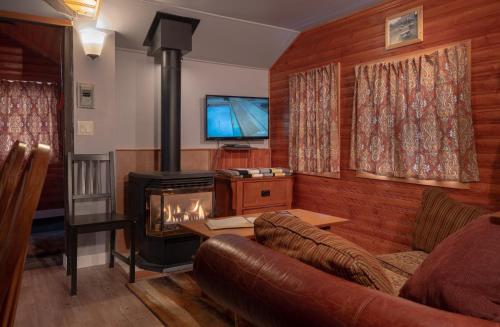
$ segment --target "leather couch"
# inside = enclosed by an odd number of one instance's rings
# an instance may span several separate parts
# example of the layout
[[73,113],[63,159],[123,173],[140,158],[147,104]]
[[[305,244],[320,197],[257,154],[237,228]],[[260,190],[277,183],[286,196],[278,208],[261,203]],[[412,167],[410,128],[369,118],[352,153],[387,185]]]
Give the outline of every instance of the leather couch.
[[265,247],[257,243],[235,235],[220,235],[203,243],[196,255],[194,265],[195,278],[205,294],[243,319],[257,326],[356,326],[377,327],[448,326],[453,327],[468,326],[500,326],[500,323],[488,321],[435,309],[355,284],[318,270],[299,261]]

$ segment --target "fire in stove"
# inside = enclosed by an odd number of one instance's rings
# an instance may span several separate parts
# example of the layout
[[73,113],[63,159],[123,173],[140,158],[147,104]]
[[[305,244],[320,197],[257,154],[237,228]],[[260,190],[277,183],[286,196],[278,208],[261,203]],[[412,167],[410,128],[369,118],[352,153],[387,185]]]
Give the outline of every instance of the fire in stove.
[[[164,214],[164,224],[172,223],[176,223],[188,221],[201,220],[205,219],[205,211],[199,200],[191,199],[192,204],[187,208],[183,208],[182,210],[179,204],[175,205],[175,210],[173,209],[173,205],[169,204],[163,208]],[[157,220],[161,219],[161,215],[155,218]]]
[[200,187],[190,188],[160,189],[153,188],[146,190],[146,209],[147,213],[146,234],[154,236],[165,236],[179,228],[178,224],[183,222],[201,220],[212,217],[213,205],[213,187]]

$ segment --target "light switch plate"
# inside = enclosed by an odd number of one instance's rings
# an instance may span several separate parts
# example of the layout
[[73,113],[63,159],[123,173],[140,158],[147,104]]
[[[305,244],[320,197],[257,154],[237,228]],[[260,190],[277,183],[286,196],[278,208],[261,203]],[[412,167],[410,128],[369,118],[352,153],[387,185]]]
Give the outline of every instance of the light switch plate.
[[78,121],[77,124],[77,135],[82,136],[90,136],[94,135],[94,122],[92,121]]

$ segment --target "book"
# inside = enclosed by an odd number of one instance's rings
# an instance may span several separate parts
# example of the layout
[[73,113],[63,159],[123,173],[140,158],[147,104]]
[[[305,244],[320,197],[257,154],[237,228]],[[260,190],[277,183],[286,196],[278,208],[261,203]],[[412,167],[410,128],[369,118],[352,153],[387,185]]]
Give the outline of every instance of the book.
[[248,169],[236,168],[238,169],[233,169],[239,172],[239,174],[244,175],[248,175],[260,173],[260,170],[258,169]]
[[208,228],[212,230],[222,229],[239,228],[253,228],[256,217],[233,216],[233,217],[224,218],[220,219],[208,219],[205,223]]

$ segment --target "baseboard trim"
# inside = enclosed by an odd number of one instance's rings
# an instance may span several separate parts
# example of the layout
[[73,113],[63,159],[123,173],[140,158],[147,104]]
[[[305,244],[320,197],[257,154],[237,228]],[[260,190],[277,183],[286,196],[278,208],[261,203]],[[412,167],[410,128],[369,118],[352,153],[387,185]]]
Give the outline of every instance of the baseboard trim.
[[[109,254],[110,253],[107,252],[103,253],[99,253],[95,254],[83,255],[78,256],[77,263],[77,269],[95,266],[102,265],[109,263]],[[67,256],[63,254],[63,264],[64,268],[67,268]]]

